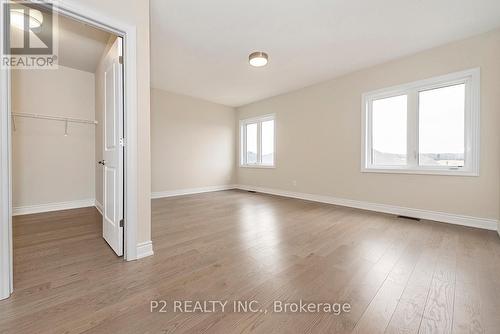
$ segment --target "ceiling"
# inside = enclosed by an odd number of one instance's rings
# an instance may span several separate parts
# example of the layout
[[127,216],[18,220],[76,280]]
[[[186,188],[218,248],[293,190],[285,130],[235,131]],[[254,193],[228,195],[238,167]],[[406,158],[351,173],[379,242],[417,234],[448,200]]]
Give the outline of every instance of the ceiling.
[[[359,0],[258,0],[246,1],[224,0],[201,1],[197,0],[151,0],[151,78],[153,87],[204,99],[231,106],[239,106],[330,79],[343,74],[453,41],[488,31],[500,26],[500,1],[496,0],[379,0],[375,1]],[[269,55],[269,64],[262,68],[249,67],[248,56],[252,51],[266,51]]]
[[[111,34],[80,22],[63,16],[57,16],[58,20],[54,36],[57,36],[58,44],[57,54],[58,58],[58,64],[64,66],[88,72],[95,73],[98,64],[110,38]],[[12,38],[22,41],[23,37],[22,30],[12,26]]]
[[95,73],[99,61],[105,49],[111,34],[97,29],[93,27],[59,15],[58,20],[59,34],[58,57],[59,65],[73,68],[88,72]]

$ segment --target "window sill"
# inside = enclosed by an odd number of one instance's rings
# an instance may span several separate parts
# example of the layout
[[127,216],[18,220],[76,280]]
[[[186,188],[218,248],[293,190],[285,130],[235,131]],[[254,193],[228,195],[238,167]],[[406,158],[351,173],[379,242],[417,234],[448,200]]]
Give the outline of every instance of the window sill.
[[238,166],[241,168],[250,168],[267,169],[274,169],[276,168],[275,165],[243,165]]
[[404,174],[427,175],[455,176],[469,176],[478,177],[479,173],[475,171],[461,170],[451,170],[443,169],[439,170],[433,169],[413,169],[391,168],[367,168],[365,167],[361,169],[361,173],[372,173],[395,174]]

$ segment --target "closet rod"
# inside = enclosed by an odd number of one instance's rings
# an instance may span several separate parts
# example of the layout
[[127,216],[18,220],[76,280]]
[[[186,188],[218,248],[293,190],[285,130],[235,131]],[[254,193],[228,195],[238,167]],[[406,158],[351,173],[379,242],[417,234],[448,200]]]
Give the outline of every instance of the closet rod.
[[67,122],[79,123],[88,124],[92,124],[96,125],[99,123],[96,121],[89,120],[74,118],[68,118],[56,116],[41,115],[37,114],[21,113],[14,112],[10,114],[13,116],[11,117],[22,117],[40,119],[53,120]]

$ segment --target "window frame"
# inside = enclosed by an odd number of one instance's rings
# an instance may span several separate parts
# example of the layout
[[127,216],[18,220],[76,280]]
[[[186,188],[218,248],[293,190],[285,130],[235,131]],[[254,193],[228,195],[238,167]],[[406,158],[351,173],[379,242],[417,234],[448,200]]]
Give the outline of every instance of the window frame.
[[[240,142],[239,167],[244,168],[276,168],[276,121],[275,114],[268,114],[260,116],[239,120]],[[262,123],[270,120],[274,121],[273,142],[273,149],[274,153],[273,160],[273,164],[262,164]],[[257,124],[257,163],[247,163],[247,124]]]
[[[479,176],[480,144],[480,68],[475,68],[405,84],[377,90],[362,94],[362,109],[361,172],[390,173],[422,174],[474,176]],[[430,166],[419,166],[419,92],[451,86],[465,83],[464,157],[465,163],[464,167]],[[400,95],[407,95],[407,165],[401,166],[391,166],[373,165],[371,157],[372,153],[372,111],[373,101],[385,98],[395,97]]]

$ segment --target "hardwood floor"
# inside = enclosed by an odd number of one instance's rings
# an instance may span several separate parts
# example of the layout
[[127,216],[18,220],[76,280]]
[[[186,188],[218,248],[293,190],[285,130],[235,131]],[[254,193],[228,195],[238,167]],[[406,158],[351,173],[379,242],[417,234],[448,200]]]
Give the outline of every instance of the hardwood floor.
[[[424,221],[418,222],[370,212],[280,197],[236,191],[219,192],[154,200],[152,204],[154,257],[127,263],[117,258],[101,237],[100,214],[92,208],[14,217],[15,292],[10,299],[0,302],[0,333],[303,333],[500,333],[500,239],[495,232]],[[271,312],[250,312],[180,313],[173,310],[173,300],[199,300],[258,301],[261,308]],[[328,313],[272,313],[272,303],[276,300],[297,302],[301,299],[307,302],[350,303],[351,311],[340,315]],[[150,300],[168,300],[167,312],[150,311]]]

